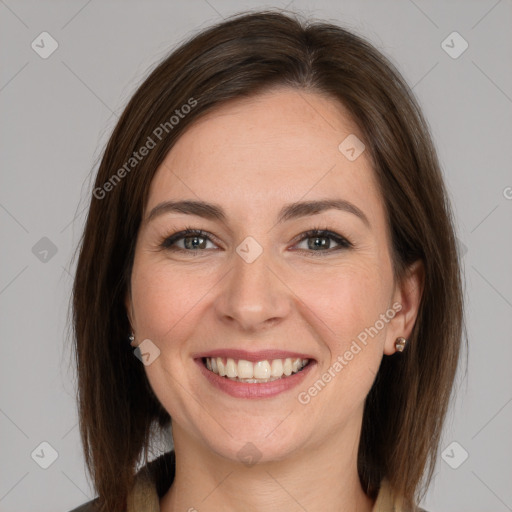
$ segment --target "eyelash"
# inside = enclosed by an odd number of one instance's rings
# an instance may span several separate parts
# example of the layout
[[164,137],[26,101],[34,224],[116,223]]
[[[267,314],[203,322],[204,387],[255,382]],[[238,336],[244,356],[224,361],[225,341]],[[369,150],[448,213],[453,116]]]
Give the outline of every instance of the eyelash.
[[[326,238],[334,240],[339,246],[333,249],[316,251],[304,249],[298,249],[298,251],[307,253],[322,257],[344,249],[348,249],[354,247],[353,243],[345,237],[331,231],[327,228],[316,227],[303,233],[296,243],[297,244],[309,238]],[[192,237],[205,238],[210,241],[213,242],[208,233],[202,230],[186,227],[185,229],[164,238],[159,245],[162,249],[191,254],[198,253],[208,249],[200,250],[185,249],[173,246],[176,242],[182,239]]]

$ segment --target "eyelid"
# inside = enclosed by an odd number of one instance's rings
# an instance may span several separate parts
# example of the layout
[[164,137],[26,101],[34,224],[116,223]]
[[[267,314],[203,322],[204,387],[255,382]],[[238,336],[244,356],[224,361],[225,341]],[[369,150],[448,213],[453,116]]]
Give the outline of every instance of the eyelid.
[[[337,245],[337,247],[324,250],[293,249],[296,251],[322,256],[353,248],[354,244],[345,236],[325,227],[315,227],[301,233],[293,240],[293,244],[295,245],[309,238],[327,238],[333,240]],[[163,249],[192,254],[198,254],[212,249],[206,249],[190,250],[181,248],[174,245],[177,241],[190,237],[197,237],[204,238],[213,243],[219,245],[215,236],[208,232],[203,230],[186,226],[184,229],[173,232],[171,235],[164,237],[159,246]]]
[[[186,226],[183,230],[173,231],[171,235],[165,236],[159,245],[165,249],[170,249],[174,246],[171,245],[182,239],[195,236],[204,238],[218,245],[217,238],[210,233],[204,230],[190,227]],[[195,251],[179,248],[181,247],[175,247],[176,250],[180,250],[191,253]]]
[[296,244],[308,239],[316,237],[321,238],[327,238],[333,240],[338,244],[337,248],[320,251],[305,250],[299,249],[299,251],[304,251],[310,253],[322,253],[326,255],[342,249],[354,248],[354,245],[347,237],[327,228],[315,227],[299,235],[294,242]]

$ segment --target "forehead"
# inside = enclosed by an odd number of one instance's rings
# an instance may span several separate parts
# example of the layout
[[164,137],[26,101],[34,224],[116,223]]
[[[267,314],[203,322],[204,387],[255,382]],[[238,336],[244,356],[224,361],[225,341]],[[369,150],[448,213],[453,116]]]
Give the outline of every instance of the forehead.
[[314,93],[285,88],[270,91],[248,98],[233,100],[210,112],[191,125],[177,141],[157,171],[151,185],[147,209],[151,209],[160,202],[171,199],[198,199],[219,202],[238,210],[242,204],[245,212],[260,213],[273,205],[278,209],[284,202],[329,197],[336,198],[343,197],[357,203],[368,204],[367,209],[374,209],[380,201],[373,172],[366,152],[352,162],[340,151],[339,146],[349,135],[363,139],[355,124],[344,107],[334,99]]

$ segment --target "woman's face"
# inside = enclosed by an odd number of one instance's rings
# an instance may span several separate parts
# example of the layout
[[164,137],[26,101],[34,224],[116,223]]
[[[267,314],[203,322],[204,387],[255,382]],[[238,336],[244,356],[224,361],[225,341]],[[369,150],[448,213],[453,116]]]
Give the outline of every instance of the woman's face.
[[[276,460],[335,439],[345,428],[357,434],[365,401],[384,354],[393,354],[395,337],[410,335],[415,315],[415,286],[394,285],[384,206],[366,153],[356,138],[363,139],[343,108],[332,99],[302,91],[281,89],[224,105],[191,126],[176,143],[154,177],[138,238],[127,306],[136,341],[146,358],[145,372],[155,393],[172,418],[174,435],[233,460],[249,459]],[[257,382],[239,382],[216,374],[204,365],[207,356],[216,360],[211,368],[259,378]],[[310,207],[307,202],[338,202],[338,208]],[[201,204],[174,209],[165,203],[183,201]],[[189,228],[205,232],[198,234],[172,236]],[[304,234],[314,229],[329,230],[328,234]],[[310,361],[300,372],[287,374],[299,368],[305,359]]]

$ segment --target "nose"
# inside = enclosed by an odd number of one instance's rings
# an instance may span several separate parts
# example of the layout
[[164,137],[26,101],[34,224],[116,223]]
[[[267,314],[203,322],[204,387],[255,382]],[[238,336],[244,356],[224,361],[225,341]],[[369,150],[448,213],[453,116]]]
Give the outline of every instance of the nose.
[[288,315],[291,305],[291,293],[276,270],[268,250],[264,250],[262,254],[255,260],[249,263],[236,252],[233,257],[233,266],[223,280],[223,285],[216,301],[216,312],[221,321],[236,327],[241,331],[248,332],[257,332],[279,323]]

